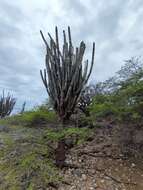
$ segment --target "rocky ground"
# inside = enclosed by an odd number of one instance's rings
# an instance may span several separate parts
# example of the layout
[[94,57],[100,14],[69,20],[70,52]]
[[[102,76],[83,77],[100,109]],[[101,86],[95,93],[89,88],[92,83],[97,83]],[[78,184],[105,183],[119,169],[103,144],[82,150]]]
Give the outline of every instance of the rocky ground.
[[[39,144],[40,135],[44,133],[45,128],[34,128],[36,129],[30,128],[16,127],[0,126],[0,190],[44,190],[48,189],[71,190],[138,190],[143,190],[143,160],[141,156],[136,158],[132,156],[125,155],[120,142],[121,137],[117,127],[103,125],[103,126],[94,130],[94,135],[85,142],[72,148],[68,149],[66,163],[70,166],[58,171],[63,178],[63,182],[58,184],[58,186],[54,185],[47,187],[40,186],[32,189],[32,185],[27,185],[14,184],[10,178],[10,173],[13,172],[14,167],[21,168],[17,165],[21,163],[21,154],[26,155],[28,151],[32,151],[34,150],[39,151],[35,143]],[[44,166],[43,173],[44,171],[46,162],[43,163],[43,158],[45,157],[40,158],[40,165]],[[23,181],[20,183],[25,184],[24,181],[29,180],[32,178],[24,177],[22,176]],[[44,155],[45,154],[41,147],[40,154]],[[35,179],[39,180],[39,172],[36,177],[31,180]],[[4,162],[7,166],[6,169],[2,167]],[[4,150],[6,150],[6,154],[4,157]],[[28,163],[24,160],[22,164]],[[4,159],[8,159],[5,163]]]
[[74,164],[78,168],[71,168],[67,170],[63,171],[66,181],[71,185],[58,188],[61,190],[70,190],[68,189],[75,190],[133,190],[143,190],[143,161],[142,157],[137,157],[135,160],[135,157],[126,157],[124,153],[125,149],[121,149],[123,148],[120,142],[120,137],[119,133],[118,128],[112,129],[114,128],[102,127],[104,128],[97,129],[94,137],[91,141],[79,146],[72,149],[71,150],[68,155],[67,160],[70,164]]

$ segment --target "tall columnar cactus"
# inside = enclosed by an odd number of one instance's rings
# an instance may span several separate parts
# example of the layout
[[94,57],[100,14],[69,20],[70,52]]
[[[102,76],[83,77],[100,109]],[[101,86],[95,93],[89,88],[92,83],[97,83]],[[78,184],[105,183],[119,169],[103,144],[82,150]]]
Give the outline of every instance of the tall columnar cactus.
[[47,42],[41,30],[40,32],[43,40],[46,46],[46,68],[43,72],[40,70],[41,77],[44,84],[51,100],[53,107],[61,119],[62,121],[67,120],[68,120],[71,115],[72,114],[80,96],[81,92],[88,80],[91,74],[94,62],[95,44],[94,42],[93,45],[92,56],[90,68],[88,70],[88,60],[85,61],[84,68],[83,65],[83,58],[85,50],[86,47],[84,42],[82,40],[78,49],[78,46],[74,49],[71,36],[70,27],[68,27],[68,41],[65,31],[63,31],[63,35],[64,41],[62,50],[60,50],[59,40],[58,35],[58,29],[56,26],[55,31],[55,40],[53,39],[49,33],[48,34],[48,35],[50,39],[50,43]]
[[13,109],[16,102],[16,99],[14,98],[8,93],[6,97],[3,90],[3,93],[0,98],[0,118],[3,118],[10,115]]

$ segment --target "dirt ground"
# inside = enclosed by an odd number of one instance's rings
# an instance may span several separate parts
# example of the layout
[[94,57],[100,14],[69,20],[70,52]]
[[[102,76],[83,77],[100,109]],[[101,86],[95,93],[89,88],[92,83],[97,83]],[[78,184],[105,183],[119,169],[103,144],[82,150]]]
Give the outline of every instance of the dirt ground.
[[[74,147],[68,150],[67,154],[66,163],[70,166],[60,170],[60,175],[64,178],[64,183],[61,183],[56,189],[63,190],[143,190],[143,161],[142,152],[138,152],[140,156],[136,155],[137,149],[135,146],[131,154],[126,154],[129,153],[127,145],[132,145],[127,143],[131,142],[131,139],[129,139],[129,132],[120,133],[119,127],[115,125],[109,125],[106,123],[101,127],[95,129],[93,135],[87,141],[80,145]],[[5,143],[10,144],[14,141],[18,142],[17,144],[21,147],[21,151],[28,143],[28,147],[33,147],[32,146],[32,137],[38,144],[38,140],[43,133],[45,132],[45,128],[18,128],[20,127],[13,128],[9,128],[5,126],[0,128],[0,147],[1,149],[5,148],[2,140],[5,136]],[[142,136],[140,136],[141,132],[139,130],[137,134],[136,130],[134,135],[133,133],[132,136],[135,140],[135,143],[142,141]],[[55,189],[54,187],[47,187],[33,190],[46,190]],[[4,171],[0,171],[0,179],[3,172]],[[0,187],[0,190],[6,190]],[[24,188],[21,190],[30,190]],[[124,138],[125,142],[126,143],[122,143]],[[24,151],[28,151],[28,148],[27,149]]]
[[125,146],[122,151],[121,137],[117,127],[110,126],[106,126],[100,128],[96,130],[94,137],[84,144],[74,148],[70,150],[69,154],[67,156],[67,163],[68,163],[76,167],[74,168],[64,169],[63,174],[65,179],[68,184],[60,186],[59,190],[118,190],[143,190],[143,161],[142,157],[138,157],[132,156],[128,157],[123,153],[126,148]]

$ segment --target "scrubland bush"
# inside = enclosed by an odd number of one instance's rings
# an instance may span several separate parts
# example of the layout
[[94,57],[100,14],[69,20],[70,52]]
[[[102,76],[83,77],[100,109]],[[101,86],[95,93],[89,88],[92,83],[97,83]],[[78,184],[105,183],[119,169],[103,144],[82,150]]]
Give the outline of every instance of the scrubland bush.
[[43,125],[49,123],[55,123],[57,121],[57,117],[54,111],[50,111],[50,110],[43,108],[45,107],[39,107],[41,108],[36,108],[32,110],[28,111],[25,111],[24,113],[11,116],[12,117],[7,118],[0,122],[3,123],[18,125],[29,126],[29,127]]
[[[93,119],[96,119],[100,117],[112,116],[119,121],[136,122],[134,123],[143,121],[143,70],[140,62],[134,63],[133,60],[136,61],[133,58],[131,62],[130,59],[125,65],[119,72],[117,72],[118,77],[112,77],[117,80],[112,81],[112,89],[110,84],[110,89],[108,86],[109,84],[107,83],[107,87],[104,82],[104,90],[101,91],[101,93],[94,96],[92,103],[89,107],[90,113]],[[133,70],[133,66],[134,68],[136,64],[136,69]],[[126,71],[128,74],[128,76],[125,75]],[[107,91],[105,91],[106,88]]]

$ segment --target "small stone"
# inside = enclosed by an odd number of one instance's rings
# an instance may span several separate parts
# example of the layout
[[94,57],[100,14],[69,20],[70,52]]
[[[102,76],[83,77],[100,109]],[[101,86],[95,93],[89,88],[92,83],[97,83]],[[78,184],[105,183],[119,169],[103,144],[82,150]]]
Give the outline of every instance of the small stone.
[[95,174],[95,170],[93,169],[90,171],[93,176]]
[[133,163],[130,165],[133,167],[135,167],[135,164]]
[[0,126],[0,132],[9,132],[11,130],[6,126]]
[[87,176],[84,174],[82,174],[82,179],[85,180],[87,179]]
[[102,183],[104,183],[106,181],[102,179],[101,182]]
[[80,177],[82,176],[82,172],[78,169],[72,171],[73,175],[78,175],[76,176]]
[[69,190],[74,190],[76,187],[75,186],[71,186]]
[[93,179],[93,181],[96,185],[96,179]]
[[96,188],[99,186],[95,183],[94,186]]

